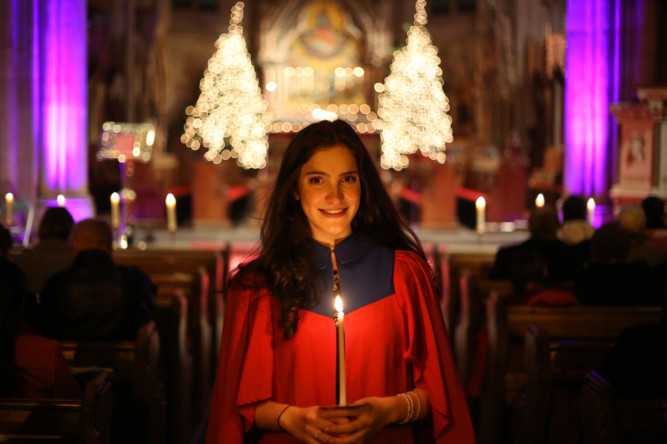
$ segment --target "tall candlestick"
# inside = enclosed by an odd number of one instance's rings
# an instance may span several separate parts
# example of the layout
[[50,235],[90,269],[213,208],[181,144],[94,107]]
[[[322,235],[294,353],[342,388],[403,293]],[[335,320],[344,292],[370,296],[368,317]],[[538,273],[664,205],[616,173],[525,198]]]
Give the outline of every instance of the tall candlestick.
[[541,208],[544,207],[545,203],[545,199],[542,193],[538,194],[535,200],[535,205],[537,208]]
[[475,204],[476,206],[476,212],[477,216],[476,223],[476,227],[477,233],[481,235],[485,232],[485,224],[486,226],[485,217],[485,209],[486,203],[484,198],[480,196],[477,199]]
[[66,199],[64,195],[60,194],[57,197],[57,202],[59,207],[64,207],[66,202]]
[[119,193],[115,192],[110,195],[111,209],[111,225],[114,230],[118,229],[120,225],[120,198]]
[[595,203],[594,199],[592,197],[588,199],[587,204],[588,216],[589,222],[592,226],[593,222],[593,218],[596,204]]
[[337,336],[338,378],[338,391],[339,389],[338,397],[340,406],[346,406],[346,386],[345,363],[345,350],[344,327],[344,317],[342,297],[336,296],[334,301]]
[[176,231],[177,226],[176,213],[176,200],[173,194],[169,193],[166,198],[167,216],[167,222],[168,230],[172,233]]
[[6,223],[8,227],[12,226],[13,224],[13,205],[14,197],[12,193],[6,193],[5,197],[6,205]]

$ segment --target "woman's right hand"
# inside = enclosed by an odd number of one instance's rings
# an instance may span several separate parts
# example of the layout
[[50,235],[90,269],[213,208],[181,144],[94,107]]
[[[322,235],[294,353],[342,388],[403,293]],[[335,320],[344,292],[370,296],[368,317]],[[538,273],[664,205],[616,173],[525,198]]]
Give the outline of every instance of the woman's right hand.
[[331,420],[323,418],[320,413],[322,408],[315,406],[303,408],[294,406],[290,406],[283,414],[280,420],[280,426],[287,432],[296,438],[303,442],[313,444],[323,442],[332,442],[336,437],[326,434],[323,429],[336,425]]

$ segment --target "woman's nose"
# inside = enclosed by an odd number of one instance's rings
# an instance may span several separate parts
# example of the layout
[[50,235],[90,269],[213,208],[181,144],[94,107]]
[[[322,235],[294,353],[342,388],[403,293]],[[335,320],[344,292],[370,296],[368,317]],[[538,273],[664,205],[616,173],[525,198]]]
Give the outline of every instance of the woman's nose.
[[343,194],[342,187],[338,184],[332,184],[329,188],[327,196],[328,199],[334,201],[339,201],[343,199]]

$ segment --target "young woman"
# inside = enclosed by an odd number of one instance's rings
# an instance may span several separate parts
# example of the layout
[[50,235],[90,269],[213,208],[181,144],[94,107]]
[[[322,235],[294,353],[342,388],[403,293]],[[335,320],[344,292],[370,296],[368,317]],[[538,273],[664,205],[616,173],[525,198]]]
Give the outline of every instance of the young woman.
[[[474,443],[474,437],[466,403],[452,359],[444,324],[435,296],[432,276],[417,238],[399,217],[360,138],[345,121],[323,121],[310,125],[297,134],[286,150],[261,230],[261,244],[257,259],[240,268],[229,285],[222,345],[208,428],[207,443],[369,442],[396,443]],[[336,345],[333,292],[336,282],[344,302],[345,368],[348,406],[331,408],[337,404]]]

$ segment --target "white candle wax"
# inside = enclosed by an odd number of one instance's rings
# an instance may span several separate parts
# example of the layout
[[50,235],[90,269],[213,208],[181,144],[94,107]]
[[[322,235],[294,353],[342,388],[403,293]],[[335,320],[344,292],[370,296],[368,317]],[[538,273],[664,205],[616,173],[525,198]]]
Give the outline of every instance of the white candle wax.
[[166,198],[165,203],[166,201],[167,213],[167,224],[169,232],[175,232],[177,227],[176,212],[176,200],[173,194],[169,193]]
[[5,197],[6,205],[6,224],[9,228],[13,223],[13,205],[14,197],[12,193],[6,193]]
[[345,363],[345,351],[344,328],[344,316],[342,299],[340,296],[336,296],[334,304],[337,313],[336,324],[337,334],[338,370],[339,406],[346,406],[346,386]]
[[119,206],[120,202],[120,198],[119,193],[115,192],[110,195],[111,209],[111,224],[113,229],[118,229],[120,225],[120,210]]
[[486,203],[484,198],[480,196],[476,201],[476,211],[477,215],[476,224],[476,229],[478,234],[483,234],[485,231],[485,224],[486,226],[485,217],[485,209]]

